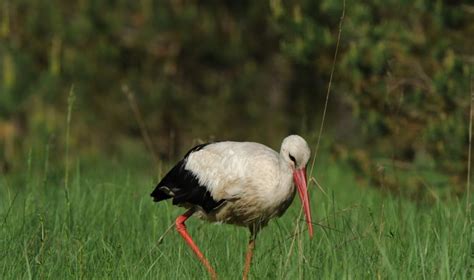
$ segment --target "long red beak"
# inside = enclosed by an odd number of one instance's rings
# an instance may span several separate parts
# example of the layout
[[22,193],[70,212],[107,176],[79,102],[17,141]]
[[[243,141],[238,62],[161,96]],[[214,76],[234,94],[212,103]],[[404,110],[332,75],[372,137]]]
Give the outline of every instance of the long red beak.
[[298,169],[293,172],[293,176],[301,201],[303,205],[304,210],[308,227],[310,238],[312,238],[313,234],[313,230],[311,216],[310,207],[307,189],[306,172],[306,168],[304,167],[305,168]]

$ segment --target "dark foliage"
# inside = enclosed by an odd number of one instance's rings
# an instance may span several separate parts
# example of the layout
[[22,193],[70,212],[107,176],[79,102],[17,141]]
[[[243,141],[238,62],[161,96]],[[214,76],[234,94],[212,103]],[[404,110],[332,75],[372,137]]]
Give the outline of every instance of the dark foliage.
[[[76,99],[72,128],[72,150],[82,154],[110,154],[122,149],[125,142],[141,140],[144,125],[148,131],[154,149],[160,159],[174,158],[193,143],[206,138],[262,141],[276,147],[284,135],[293,132],[316,134],[332,65],[343,1],[316,1],[154,1],[150,0],[136,1],[36,1],[2,1],[0,12],[0,142],[6,148],[0,150],[0,166],[12,166],[1,162],[13,162],[33,145],[49,143],[61,155],[67,108],[67,95],[73,85]],[[331,143],[332,154],[353,164],[353,168],[380,185],[399,192],[401,186],[410,186],[410,196],[425,191],[424,170],[444,175],[429,185],[449,186],[461,193],[466,171],[468,136],[470,78],[473,62],[474,6],[462,1],[394,1],[347,1],[341,44],[331,96],[329,125],[334,139]],[[133,91],[142,122],[142,130],[126,96],[121,92],[124,84]],[[409,175],[407,181],[398,181],[397,172]]]

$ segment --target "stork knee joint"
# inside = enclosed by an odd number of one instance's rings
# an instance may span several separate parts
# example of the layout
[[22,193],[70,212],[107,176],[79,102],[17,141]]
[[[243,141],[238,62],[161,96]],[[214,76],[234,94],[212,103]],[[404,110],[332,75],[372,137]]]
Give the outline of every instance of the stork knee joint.
[[179,232],[180,231],[186,230],[186,227],[184,223],[187,218],[188,217],[180,216],[176,219],[175,224],[176,228]]

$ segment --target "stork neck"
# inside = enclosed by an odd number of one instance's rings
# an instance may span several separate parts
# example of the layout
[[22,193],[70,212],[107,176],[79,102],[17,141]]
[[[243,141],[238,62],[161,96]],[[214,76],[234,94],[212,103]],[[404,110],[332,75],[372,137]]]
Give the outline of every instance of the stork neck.
[[291,188],[293,184],[292,185],[293,179],[292,175],[292,170],[289,164],[280,152],[279,160],[280,178],[280,184],[282,185],[281,187],[287,186]]
[[293,181],[293,177],[292,170],[289,164],[282,154],[280,154],[279,159],[279,182],[275,189],[272,192],[272,196],[276,205],[281,205],[282,202],[286,206],[281,209],[284,212],[289,205],[293,199],[295,194],[295,187]]

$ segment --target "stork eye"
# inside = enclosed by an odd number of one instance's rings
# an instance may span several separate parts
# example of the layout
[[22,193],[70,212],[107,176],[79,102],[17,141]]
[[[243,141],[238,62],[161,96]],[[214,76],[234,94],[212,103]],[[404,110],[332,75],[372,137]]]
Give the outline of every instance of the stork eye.
[[293,160],[293,162],[295,165],[296,167],[296,161],[295,157],[294,157],[290,154],[289,153],[289,157],[292,162]]

